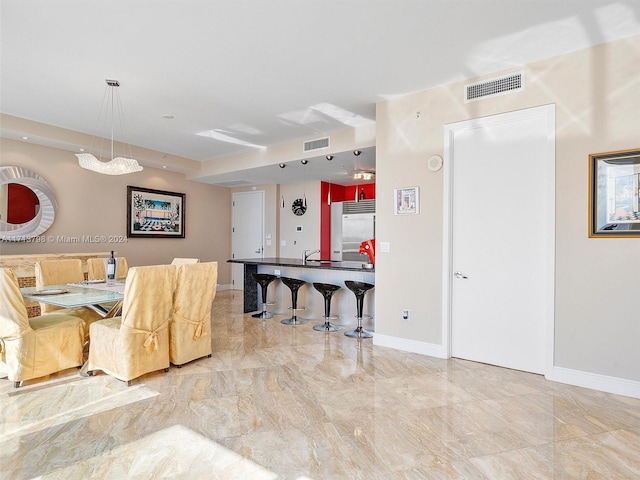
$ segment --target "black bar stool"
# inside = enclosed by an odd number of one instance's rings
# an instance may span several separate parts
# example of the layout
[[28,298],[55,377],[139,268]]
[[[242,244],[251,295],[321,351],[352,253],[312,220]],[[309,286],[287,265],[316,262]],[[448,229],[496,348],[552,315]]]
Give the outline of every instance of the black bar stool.
[[324,317],[324,324],[320,325],[316,325],[312,328],[317,331],[337,331],[342,328],[329,323],[331,318],[338,318],[336,317],[331,317],[330,314],[331,301],[332,297],[341,287],[337,285],[322,283],[313,283],[314,288],[323,295],[324,299],[325,314]]
[[365,297],[366,292],[374,288],[374,285],[362,282],[352,281],[347,281],[344,282],[348,289],[352,291],[356,296],[357,310],[357,327],[354,331],[345,332],[345,335],[354,338],[369,338],[373,337],[373,332],[363,329],[362,325],[363,309],[364,295]]
[[302,319],[297,317],[297,311],[304,309],[304,307],[300,308],[297,305],[297,299],[298,291],[301,287],[307,283],[303,280],[285,277],[281,277],[281,280],[286,286],[290,288],[292,296],[292,317],[287,319],[282,320],[281,323],[289,325],[299,325],[307,321],[306,319]]
[[277,278],[277,276],[269,274],[257,273],[253,273],[252,276],[261,287],[262,299],[262,311],[258,313],[252,315],[253,318],[262,318],[264,319],[273,317],[273,314],[267,311],[267,305],[273,305],[273,303],[267,303],[267,294],[268,286],[271,282]]

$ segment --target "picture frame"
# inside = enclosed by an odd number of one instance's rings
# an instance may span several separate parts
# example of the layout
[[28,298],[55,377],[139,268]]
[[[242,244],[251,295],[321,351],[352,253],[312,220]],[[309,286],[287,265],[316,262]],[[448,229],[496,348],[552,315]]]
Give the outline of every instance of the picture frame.
[[589,155],[589,238],[640,238],[640,149],[636,149],[592,154]]
[[154,238],[185,238],[185,206],[186,194],[132,186],[127,186],[127,237]]
[[394,189],[394,211],[395,215],[408,215],[419,214],[419,187],[416,186],[412,187],[407,187]]

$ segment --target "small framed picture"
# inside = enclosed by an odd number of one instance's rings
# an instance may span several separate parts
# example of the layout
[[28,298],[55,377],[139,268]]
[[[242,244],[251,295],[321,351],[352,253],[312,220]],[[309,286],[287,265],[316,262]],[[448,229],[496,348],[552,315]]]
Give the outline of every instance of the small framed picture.
[[419,214],[419,187],[407,187],[394,190],[394,205],[395,215]]
[[127,186],[127,237],[172,238],[185,238],[185,194],[138,187]]

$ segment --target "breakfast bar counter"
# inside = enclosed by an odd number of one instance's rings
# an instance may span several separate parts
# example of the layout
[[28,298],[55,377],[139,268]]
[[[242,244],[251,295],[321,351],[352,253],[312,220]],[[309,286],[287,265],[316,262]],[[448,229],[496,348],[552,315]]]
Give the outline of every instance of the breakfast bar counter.
[[[262,304],[260,288],[252,275],[256,273],[267,273],[281,277],[292,277],[306,281],[309,285],[300,291],[300,304],[306,306],[306,310],[300,315],[311,319],[320,320],[323,314],[324,303],[321,295],[311,286],[313,282],[329,283],[345,287],[344,280],[358,281],[375,284],[375,273],[373,268],[363,268],[363,262],[349,261],[336,261],[307,259],[305,263],[299,258],[273,257],[263,258],[230,259],[227,263],[235,263],[244,264],[244,278],[243,285],[244,313],[258,311]],[[332,307],[332,313],[350,318],[355,316],[355,296],[344,287],[343,291],[336,294]],[[275,297],[275,307],[276,313],[285,315],[290,304],[290,293],[287,287],[282,288],[281,282],[277,282]],[[373,315],[374,295],[373,290],[366,297],[365,312]]]

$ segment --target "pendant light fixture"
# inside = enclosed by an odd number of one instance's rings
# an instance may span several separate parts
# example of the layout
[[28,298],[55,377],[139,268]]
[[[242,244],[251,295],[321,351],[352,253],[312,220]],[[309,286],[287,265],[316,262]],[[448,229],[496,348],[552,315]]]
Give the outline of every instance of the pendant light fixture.
[[305,166],[308,164],[308,160],[304,159],[305,160],[301,160],[301,162],[303,166],[303,204],[305,208],[307,208],[306,189],[306,170]]
[[[137,159],[122,157],[114,157],[114,132],[115,116],[117,112],[121,126],[122,124],[122,110],[117,89],[120,85],[119,81],[106,79],[107,86],[105,91],[106,107],[104,99],[99,118],[99,122],[102,115],[102,111],[104,108],[105,124],[109,113],[111,122],[110,140],[111,152],[110,160],[106,161],[102,161],[89,153],[84,153],[76,154],[80,167],[99,173],[109,175],[119,175],[142,171],[143,167],[138,164]],[[131,155],[131,149],[129,145],[129,155]],[[102,148],[100,151],[100,158],[102,155]]]

